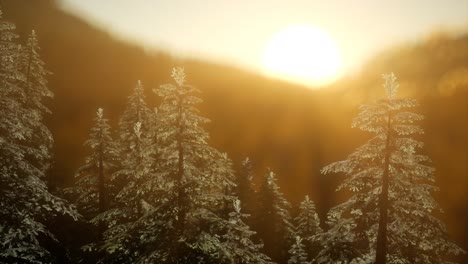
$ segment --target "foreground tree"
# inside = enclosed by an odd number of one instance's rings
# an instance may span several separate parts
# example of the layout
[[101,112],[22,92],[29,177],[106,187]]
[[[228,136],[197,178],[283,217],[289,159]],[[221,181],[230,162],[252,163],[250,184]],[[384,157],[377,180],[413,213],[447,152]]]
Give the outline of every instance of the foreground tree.
[[131,180],[135,186],[133,194],[141,198],[144,203],[141,217],[110,229],[105,235],[106,240],[101,249],[106,252],[103,262],[110,263],[266,263],[268,258],[257,251],[261,247],[251,242],[249,238],[252,234],[241,220],[239,214],[240,206],[234,207],[226,220],[224,213],[227,200],[234,204],[234,197],[225,195],[225,190],[234,187],[231,163],[225,154],[221,153],[207,144],[208,134],[202,127],[208,120],[198,115],[198,111],[195,106],[202,100],[195,96],[198,90],[186,83],[184,70],[176,67],[171,74],[176,84],[167,84],[154,91],[164,99],[159,107],[157,135],[161,161],[157,173],[150,177],[146,177],[139,181]]
[[[53,93],[49,90],[46,77],[49,73],[45,68],[45,64],[40,57],[39,53],[40,49],[36,33],[33,29],[28,38],[26,45],[21,51],[20,64],[21,69],[24,74],[24,79],[22,79],[22,85],[28,98],[28,103],[24,106],[35,115],[39,122],[35,122],[33,137],[30,143],[38,145],[34,147],[41,149],[47,149],[50,151],[44,151],[41,157],[36,156],[34,158],[41,168],[43,170],[47,171],[51,165],[51,158],[50,149],[53,143],[52,134],[43,122],[42,123],[45,114],[49,114],[52,112],[44,105],[43,100],[46,98],[53,98]],[[50,186],[51,184],[51,179],[47,179]]]
[[265,175],[261,186],[258,195],[260,205],[258,211],[256,222],[256,230],[258,231],[259,237],[265,242],[265,252],[275,261],[279,263],[285,263],[289,260],[288,252],[294,240],[294,228],[291,221],[291,217],[289,212],[290,206],[289,202],[284,198],[277,185],[275,175],[272,171],[268,171]]
[[300,236],[296,236],[296,238],[295,243],[294,243],[289,251],[290,257],[288,261],[288,264],[308,264],[310,263],[306,260],[308,259],[308,255],[302,242],[302,238]]
[[166,161],[163,169],[168,188],[166,194],[171,204],[171,211],[164,212],[173,224],[173,229],[167,238],[169,247],[162,252],[169,255],[161,260],[186,263],[204,261],[214,261],[210,251],[220,250],[220,245],[211,232],[190,233],[202,227],[212,225],[220,220],[211,208],[205,207],[210,204],[212,208],[224,206],[225,197],[222,195],[226,186],[232,185],[232,170],[227,165],[228,159],[207,144],[208,135],[200,125],[207,123],[207,119],[198,115],[198,111],[194,106],[202,101],[194,95],[199,91],[186,83],[184,70],[176,67],[171,74],[176,84],[168,84],[160,86],[155,92],[164,99],[160,107],[160,128],[158,132],[162,143],[162,159]]
[[72,196],[80,211],[84,215],[90,220],[108,209],[112,189],[109,180],[111,170],[116,158],[116,147],[110,133],[110,127],[108,119],[104,118],[104,112],[102,108],[99,108],[94,119],[94,125],[91,129],[90,137],[84,144],[89,147],[91,151],[90,155],[85,160],[85,165],[79,168],[76,174],[77,180],[74,187],[65,191]]
[[236,178],[235,183],[236,183],[235,190],[235,194],[239,199],[243,205],[242,209],[244,213],[252,216],[255,212],[256,205],[255,200],[256,202],[256,193],[253,187],[253,179],[254,177],[251,160],[249,158],[245,158],[242,162],[240,171],[236,174]]
[[314,259],[320,249],[320,243],[319,239],[322,232],[320,225],[320,221],[313,202],[307,195],[301,203],[299,207],[299,214],[296,218],[295,221],[297,225],[296,230],[298,235],[303,239],[304,239],[305,249],[309,256],[309,260]]
[[145,200],[155,200],[161,189],[161,180],[155,172],[157,164],[155,157],[157,151],[155,141],[155,115],[146,105],[143,87],[139,80],[130,98],[126,108],[119,122],[119,131],[118,150],[119,154],[117,168],[112,177],[111,183],[115,194],[108,209],[93,219],[93,223],[106,222],[106,231],[104,235],[104,241],[88,245],[84,248],[93,251],[99,251],[104,252],[102,259],[103,263],[125,263],[133,259],[125,250],[126,239],[131,235],[127,233],[135,222],[147,212],[155,208]]
[[364,232],[360,229],[356,229],[355,219],[344,219],[340,216],[334,215],[334,209],[329,212],[327,222],[328,230],[319,234],[317,239],[320,243],[320,250],[315,258],[314,257],[313,263],[322,264],[334,263],[351,264],[355,264],[372,263],[373,256],[364,253],[369,249],[367,238],[362,238]]
[[[424,117],[407,110],[418,105],[414,99],[400,99],[395,97],[398,85],[394,74],[384,75],[387,98],[380,100],[373,104],[361,107],[361,111],[352,126],[376,135],[366,143],[360,147],[345,160],[334,163],[324,168],[322,173],[343,173],[348,177],[338,189],[348,189],[355,194],[347,201],[331,210],[329,220],[333,225],[328,241],[337,241],[345,242],[341,234],[346,233],[348,241],[356,247],[355,258],[362,258],[361,263],[449,263],[446,257],[459,254],[463,252],[459,247],[448,240],[444,224],[432,215],[433,210],[441,210],[431,194],[436,188],[433,184],[434,180],[433,169],[427,165],[429,158],[416,153],[424,144],[411,137],[424,131],[415,123]],[[350,243],[339,243],[344,246]]]
[[[45,240],[55,240],[54,236],[47,227],[47,222],[59,215],[67,215],[72,217],[76,220],[78,216],[74,208],[65,201],[51,194],[43,180],[46,176],[47,170],[50,166],[50,150],[52,139],[50,132],[43,123],[43,115],[46,108],[43,104],[43,99],[52,95],[45,82],[39,84],[31,80],[29,87],[24,86],[27,75],[21,63],[22,49],[14,42],[17,37],[14,32],[15,26],[11,23],[2,20],[0,10],[0,209],[0,263],[50,263],[54,261],[54,257],[41,242]],[[30,71],[35,73],[35,81],[43,77],[39,68],[35,67],[40,61],[37,53]],[[34,94],[33,89],[42,89],[43,93]],[[30,47],[36,52],[38,47],[36,43]],[[37,137],[38,131],[47,137]]]
[[[153,143],[155,135],[155,129],[156,119],[155,114],[147,105],[143,86],[140,80],[138,81],[132,94],[128,98],[127,106],[119,121],[118,132],[118,143],[120,158],[122,161],[122,167],[129,167],[123,164],[127,159],[133,159],[135,155],[139,156],[141,149],[138,149],[138,142],[143,141],[148,141],[149,143]],[[140,122],[139,129],[139,133],[135,133],[135,125]]]
[[116,188],[116,206],[130,207],[135,210],[136,216],[141,216],[142,212],[142,205],[141,200],[143,198],[135,189],[139,182],[144,182],[153,177],[156,169],[157,164],[156,160],[157,148],[155,137],[156,114],[147,106],[143,87],[140,80],[138,81],[132,94],[129,99],[125,110],[119,121],[119,132],[118,147],[119,155],[117,169],[112,178],[113,184]]
[[255,232],[250,230],[249,226],[244,223],[243,219],[245,219],[247,215],[241,213],[241,205],[240,201],[236,199],[234,202],[234,211],[229,214],[229,219],[224,223],[226,232],[223,236],[223,240],[227,247],[233,253],[229,253],[230,257],[226,259],[225,263],[253,263],[251,264],[260,263],[272,263],[268,257],[260,252],[263,246],[263,245],[254,243],[251,239]]

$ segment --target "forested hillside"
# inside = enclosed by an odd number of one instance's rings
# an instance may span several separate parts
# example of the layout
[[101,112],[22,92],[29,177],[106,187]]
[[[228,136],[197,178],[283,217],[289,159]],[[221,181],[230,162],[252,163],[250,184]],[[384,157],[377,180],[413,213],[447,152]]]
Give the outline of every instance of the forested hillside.
[[416,110],[426,116],[422,123],[425,134],[419,137],[425,144],[423,151],[433,160],[437,185],[441,188],[435,195],[445,212],[441,217],[447,224],[449,233],[462,248],[468,249],[468,141],[468,33],[455,36],[435,35],[414,44],[404,44],[383,52],[363,66],[359,73],[339,81],[327,89],[311,90],[304,87],[263,77],[257,74],[219,63],[173,57],[163,52],[145,50],[132,43],[119,40],[104,31],[62,10],[51,0],[1,0],[4,18],[15,23],[24,41],[31,29],[35,29],[42,49],[41,55],[52,75],[47,78],[56,97],[50,102],[52,112],[47,121],[54,138],[54,165],[50,175],[52,186],[70,186],[75,171],[81,164],[86,150],[83,146],[97,108],[103,107],[112,125],[116,125],[137,80],[141,80],[147,92],[148,103],[152,109],[161,103],[151,90],[170,81],[171,67],[182,65],[191,84],[201,89],[204,102],[200,106],[201,112],[212,121],[205,126],[210,135],[210,143],[233,158],[236,168],[247,155],[252,161],[258,189],[267,166],[277,173],[278,183],[287,199],[297,206],[307,193],[316,203],[319,214],[322,219],[330,208],[344,199],[344,194],[333,192],[341,179],[335,175],[320,175],[320,169],[331,162],[342,159],[365,141],[367,135],[350,128],[351,119],[357,114],[359,104],[373,101],[384,94],[380,77],[382,73],[393,72],[399,77],[401,93],[418,99],[421,105]]

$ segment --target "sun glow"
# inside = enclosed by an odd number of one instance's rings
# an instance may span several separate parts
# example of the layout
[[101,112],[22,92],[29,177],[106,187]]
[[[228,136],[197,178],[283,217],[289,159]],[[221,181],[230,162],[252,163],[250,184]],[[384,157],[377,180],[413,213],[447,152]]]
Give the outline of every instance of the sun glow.
[[336,44],[333,40],[325,31],[306,25],[297,25],[289,27],[278,33],[271,39],[266,48],[263,57],[263,66],[266,73],[271,76],[276,77],[290,81],[297,82],[313,87],[319,87],[330,83],[334,81],[340,76],[342,63],[341,56]]

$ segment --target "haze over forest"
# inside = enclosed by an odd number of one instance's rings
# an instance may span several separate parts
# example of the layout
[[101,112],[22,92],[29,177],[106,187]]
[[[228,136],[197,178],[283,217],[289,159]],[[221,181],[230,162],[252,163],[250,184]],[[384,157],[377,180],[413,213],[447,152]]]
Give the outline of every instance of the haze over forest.
[[76,170],[81,166],[88,151],[83,145],[87,138],[97,109],[102,106],[114,129],[137,80],[141,80],[146,94],[148,104],[152,109],[161,103],[161,99],[154,95],[153,89],[171,81],[170,71],[174,67],[183,66],[188,80],[201,91],[203,102],[199,106],[202,115],[212,120],[205,127],[210,135],[209,144],[226,153],[233,161],[235,169],[240,169],[242,160],[249,157],[253,164],[254,182],[259,186],[267,167],[276,173],[279,185],[286,198],[296,207],[307,194],[314,201],[320,218],[325,220],[328,210],[347,199],[347,192],[334,192],[344,177],[334,174],[323,175],[319,172],[323,167],[335,161],[344,159],[355,149],[367,141],[369,135],[350,126],[359,109],[359,105],[371,102],[385,95],[381,74],[394,72],[400,83],[399,96],[416,98],[420,104],[415,111],[425,116],[422,125],[425,133],[417,138],[424,143],[423,153],[431,158],[435,171],[436,184],[441,189],[433,194],[445,213],[436,215],[446,223],[450,238],[464,250],[468,249],[468,99],[468,31],[454,33],[428,32],[425,38],[413,43],[397,43],[366,62],[358,72],[343,78],[317,91],[300,85],[273,79],[223,62],[174,56],[162,51],[145,49],[135,43],[124,41],[83,19],[64,11],[52,0],[2,0],[0,3],[4,19],[15,23],[22,42],[33,28],[36,32],[41,48],[41,57],[52,74],[48,76],[49,86],[56,96],[48,102],[53,113],[48,116],[46,122],[54,137],[53,166],[48,177],[51,190],[72,186]]

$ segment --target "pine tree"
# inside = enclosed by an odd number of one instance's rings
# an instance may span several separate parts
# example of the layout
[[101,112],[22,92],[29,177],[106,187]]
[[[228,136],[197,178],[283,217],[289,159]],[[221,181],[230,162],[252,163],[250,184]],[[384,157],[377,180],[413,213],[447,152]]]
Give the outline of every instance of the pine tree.
[[[120,150],[122,155],[121,159],[124,160],[134,155],[135,142],[141,139],[145,140],[149,139],[153,140],[155,133],[155,114],[147,105],[143,86],[140,80],[138,81],[134,89],[133,93],[129,96],[126,108],[119,121],[118,139]],[[140,134],[138,137],[134,132],[135,123],[140,123]]]
[[102,261],[106,263],[114,262],[118,263],[133,262],[133,257],[129,255],[126,246],[126,241],[130,236],[126,232],[131,229],[132,224],[154,207],[146,201],[156,200],[161,188],[161,180],[155,172],[155,155],[157,151],[155,141],[155,123],[156,116],[146,105],[144,92],[142,84],[139,80],[134,91],[130,97],[126,108],[119,122],[119,165],[112,178],[112,185],[116,194],[108,210],[94,218],[94,222],[104,221],[108,230],[104,233],[104,243],[92,244],[87,247],[91,250],[100,250],[106,252]]
[[263,245],[256,244],[250,239],[256,233],[250,230],[249,226],[244,223],[243,218],[246,218],[246,215],[241,213],[241,202],[237,198],[234,202],[234,211],[230,213],[228,221],[224,222],[226,232],[222,237],[222,242],[226,248],[229,248],[231,252],[228,257],[224,262],[227,263],[245,263],[243,264],[252,263],[250,264],[272,263],[268,257],[261,252]]
[[199,91],[192,86],[186,84],[185,75],[183,68],[174,68],[172,76],[176,84],[168,84],[160,86],[155,92],[164,99],[160,107],[160,127],[158,135],[162,143],[162,158],[167,165],[162,167],[169,184],[168,193],[170,200],[174,202],[172,207],[174,211],[173,220],[174,229],[170,239],[169,257],[181,261],[195,261],[190,258],[208,260],[210,256],[203,256],[206,250],[215,246],[210,244],[211,234],[207,234],[203,237],[194,236],[189,233],[194,227],[193,223],[211,225],[211,221],[205,218],[207,214],[212,216],[211,211],[204,208],[208,204],[222,206],[225,198],[219,193],[224,191],[225,186],[231,184],[232,176],[231,168],[226,166],[227,158],[207,144],[208,134],[200,125],[207,123],[209,119],[199,116],[195,105],[202,101],[194,95]]
[[261,186],[258,195],[259,202],[258,217],[256,220],[256,230],[258,231],[259,237],[265,242],[265,252],[275,261],[279,263],[286,263],[288,259],[288,250],[293,243],[294,235],[294,229],[289,212],[290,206],[289,202],[284,198],[277,185],[275,175],[272,171],[268,171],[265,175]]
[[255,202],[256,193],[253,187],[253,179],[254,177],[252,169],[252,163],[249,158],[245,158],[242,162],[241,170],[237,174],[236,181],[235,194],[239,199],[243,205],[243,212],[247,214],[252,216],[256,207]]
[[137,193],[133,190],[139,181],[145,181],[147,177],[153,177],[156,163],[155,158],[157,151],[155,141],[155,130],[156,116],[146,104],[144,90],[140,80],[138,81],[133,93],[129,98],[126,109],[119,121],[119,138],[118,142],[119,150],[119,163],[117,171],[113,174],[113,181],[116,186],[118,194],[116,198],[128,206],[130,205],[136,209],[138,215],[141,214],[141,203],[142,195],[134,195]]
[[[37,148],[44,150],[41,156],[35,156],[34,158],[39,165],[43,170],[47,170],[50,166],[51,155],[50,154],[50,149],[53,143],[52,135],[49,130],[42,121],[45,114],[50,114],[51,111],[43,104],[43,98],[52,98],[53,94],[48,88],[48,83],[46,77],[49,73],[45,68],[45,64],[40,57],[39,53],[40,49],[35,31],[33,30],[29,36],[25,47],[23,48],[22,53],[20,66],[24,75],[23,84],[25,92],[28,98],[28,103],[24,106],[28,109],[33,112],[38,121],[35,126],[32,141],[33,144],[38,144]],[[51,179],[48,179],[50,186],[51,184]]]
[[367,263],[447,263],[447,256],[459,254],[464,251],[448,240],[444,224],[432,215],[432,211],[441,209],[431,195],[436,188],[434,184],[433,168],[428,166],[429,158],[416,152],[424,145],[412,137],[424,132],[415,122],[422,120],[423,116],[407,111],[418,104],[414,99],[400,99],[395,97],[398,85],[394,74],[384,75],[387,98],[378,100],[375,104],[362,106],[360,113],[353,123],[353,127],[376,134],[367,143],[360,147],[345,160],[334,163],[324,168],[323,173],[343,173],[348,177],[338,189],[348,189],[354,193],[348,201],[332,209],[330,213],[330,220],[334,225],[330,232],[346,232],[351,243],[355,245],[361,258]]
[[[105,231],[103,235],[103,241],[99,241],[88,245],[84,248],[90,251],[99,251],[103,252],[101,262],[106,263],[132,263],[135,261],[134,257],[131,253],[138,250],[139,245],[145,244],[132,239],[132,227],[138,222],[140,218],[145,218],[147,214],[154,210],[154,206],[145,201],[151,199],[154,201],[162,189],[159,176],[153,172],[151,168],[154,162],[153,155],[153,147],[151,139],[142,137],[141,127],[141,123],[137,122],[134,127],[134,131],[135,137],[133,141],[133,146],[122,162],[123,167],[113,175],[118,175],[113,181],[120,180],[119,176],[126,176],[125,181],[122,187],[116,188],[115,195],[108,209],[95,217],[92,222],[96,224],[101,223],[105,223]],[[120,181],[119,186],[123,184]],[[111,187],[115,187],[114,183]]]
[[310,258],[309,260],[313,259],[320,249],[320,241],[318,241],[322,230],[320,226],[320,221],[314,205],[313,201],[310,200],[308,196],[305,196],[305,200],[301,202],[299,209],[299,214],[294,221],[297,223],[297,234],[305,240],[304,244]]
[[116,159],[117,150],[114,142],[111,136],[109,121],[104,116],[103,109],[99,108],[94,119],[94,125],[91,129],[90,137],[84,144],[89,147],[91,151],[90,155],[85,160],[85,165],[79,168],[76,174],[77,180],[74,187],[69,188],[66,192],[70,193],[82,214],[89,219],[93,218],[107,210],[109,205],[111,186],[109,180],[112,168]]
[[240,220],[238,214],[227,213],[230,218],[225,218],[226,201],[233,202],[234,197],[226,196],[224,192],[234,187],[231,161],[223,154],[208,145],[208,133],[201,127],[209,120],[198,115],[196,104],[202,101],[194,95],[198,90],[186,83],[184,70],[176,67],[171,74],[176,84],[167,84],[154,91],[164,99],[159,107],[157,132],[160,161],[157,173],[140,181],[131,180],[135,186],[133,194],[141,198],[144,203],[142,215],[137,219],[110,229],[105,235],[107,239],[101,249],[107,253],[102,261],[106,263],[263,263],[268,258],[258,253],[259,246],[252,243],[248,238],[252,233]]
[[[46,94],[35,95],[24,86],[25,76],[21,63],[22,51],[21,47],[14,42],[17,36],[14,32],[15,25],[2,19],[0,10],[0,209],[0,262],[7,263],[52,263],[54,258],[41,242],[44,238],[55,240],[54,236],[47,227],[47,222],[59,215],[67,215],[72,217],[76,220],[78,216],[74,208],[65,201],[51,194],[43,180],[46,176],[47,169],[49,164],[51,138],[50,133],[42,122],[42,101],[45,96],[52,94],[45,85]],[[44,138],[35,137],[39,128],[50,137]],[[42,73],[35,71],[38,75]]]
[[306,260],[308,259],[308,255],[305,250],[305,248],[302,242],[302,238],[300,236],[296,236],[296,238],[295,243],[294,243],[289,251],[290,257],[288,261],[288,264],[306,264],[310,263]]
[[[142,182],[157,179],[157,176],[152,168],[155,162],[154,155],[154,145],[151,138],[144,137],[141,130],[142,125],[139,121],[134,126],[134,131],[135,137],[132,144],[132,148],[131,152],[126,154],[126,159],[121,161],[122,165],[120,169],[114,175],[113,180],[119,183],[114,185],[123,185],[122,188],[117,188],[115,200],[116,206],[123,205],[132,207],[135,211],[136,216],[140,216],[142,214],[141,201],[144,197],[146,193],[135,189]],[[124,180],[123,184],[122,183],[122,177]]]
[[355,231],[356,226],[352,219],[344,221],[341,217],[338,218],[334,215],[333,210],[328,214],[327,227],[328,225],[328,230],[319,234],[317,241],[319,241],[321,250],[320,250],[315,258],[314,257],[313,263],[322,264],[334,263],[351,264],[355,264],[372,263],[372,259],[369,254],[365,255],[363,252],[367,245],[363,245],[363,240],[356,234],[363,235]]

